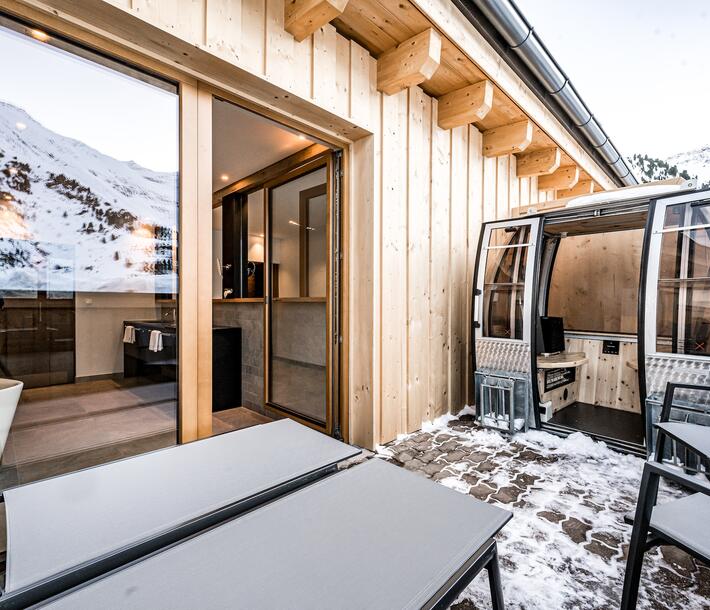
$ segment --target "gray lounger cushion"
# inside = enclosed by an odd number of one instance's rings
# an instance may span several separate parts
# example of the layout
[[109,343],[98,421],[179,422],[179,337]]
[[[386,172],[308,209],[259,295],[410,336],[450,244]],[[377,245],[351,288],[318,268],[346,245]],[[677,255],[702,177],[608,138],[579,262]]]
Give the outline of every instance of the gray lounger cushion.
[[74,610],[147,609],[153,610],[280,609],[376,610],[419,609],[511,518],[509,512],[456,492],[375,458],[364,464],[340,472],[87,585],[49,603],[48,608]]
[[289,420],[281,420],[187,444],[165,449],[11,489],[4,492],[6,506],[8,539],[7,546],[6,591],[10,592],[165,531],[201,515],[263,492],[358,454],[359,450]]

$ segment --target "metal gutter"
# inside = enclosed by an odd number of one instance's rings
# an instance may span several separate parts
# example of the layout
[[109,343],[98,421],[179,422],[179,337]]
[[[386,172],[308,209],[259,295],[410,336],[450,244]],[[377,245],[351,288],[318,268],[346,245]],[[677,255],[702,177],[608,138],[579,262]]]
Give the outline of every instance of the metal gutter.
[[545,104],[612,179],[620,186],[631,186],[639,183],[630,170],[626,162],[579,95],[565,73],[550,53],[517,6],[512,0],[451,0]]

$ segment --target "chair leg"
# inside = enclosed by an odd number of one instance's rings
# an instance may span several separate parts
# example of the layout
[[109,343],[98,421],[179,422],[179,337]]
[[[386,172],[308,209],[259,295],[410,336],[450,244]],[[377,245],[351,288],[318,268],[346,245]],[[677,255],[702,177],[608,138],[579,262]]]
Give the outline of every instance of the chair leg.
[[501,578],[498,561],[497,548],[494,544],[491,558],[486,567],[488,573],[490,589],[492,601],[492,610],[504,610],[504,603]]
[[641,484],[628,555],[621,605],[621,610],[632,610],[636,609],[642,567],[649,527],[651,514],[656,501],[660,477],[644,468]]

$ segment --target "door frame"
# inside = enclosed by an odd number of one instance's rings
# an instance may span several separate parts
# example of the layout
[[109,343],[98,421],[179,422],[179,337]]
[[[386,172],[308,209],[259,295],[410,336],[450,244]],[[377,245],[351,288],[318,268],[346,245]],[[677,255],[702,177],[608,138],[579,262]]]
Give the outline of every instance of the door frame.
[[[340,277],[342,273],[341,252],[338,242],[344,220],[338,204],[338,191],[343,191],[340,183],[342,176],[336,167],[339,150],[326,150],[307,162],[280,176],[264,183],[265,278],[264,295],[264,403],[266,408],[327,434],[342,438],[343,407],[339,390],[341,370],[339,364],[342,360],[341,314],[339,304],[342,300]],[[272,274],[270,262],[272,253],[271,234],[271,223],[272,191],[280,186],[322,168],[326,169],[327,230],[326,287],[326,418],[325,425],[298,414],[289,409],[270,400],[271,319],[273,298]]]

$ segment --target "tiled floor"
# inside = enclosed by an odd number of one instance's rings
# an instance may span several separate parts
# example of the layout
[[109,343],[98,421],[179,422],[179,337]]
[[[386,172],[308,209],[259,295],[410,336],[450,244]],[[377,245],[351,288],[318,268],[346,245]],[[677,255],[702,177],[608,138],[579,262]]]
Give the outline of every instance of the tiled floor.
[[213,435],[229,432],[273,421],[270,417],[261,414],[245,407],[239,407],[220,411],[213,413]]
[[3,455],[0,470],[0,488],[53,476],[170,445],[176,444],[176,385],[172,383],[159,383],[133,379],[120,382],[105,380],[30,389],[23,392]]
[[272,380],[271,397],[273,402],[286,408],[298,414],[303,415],[324,424],[326,417],[326,367],[298,363],[289,359],[275,358],[271,362],[272,370]]
[[[518,435],[511,441],[494,432],[479,429],[468,415],[461,420],[439,422],[380,449],[380,456],[419,474],[466,494],[511,510],[514,517],[499,535],[499,551],[506,603],[508,610],[611,610],[619,606],[631,527],[624,522],[624,515],[635,507],[643,461],[633,456],[619,454],[579,433],[563,439],[538,431]],[[642,578],[639,610],[710,610],[710,568],[703,566],[681,551],[671,547],[661,547],[647,554]],[[480,574],[452,608],[456,610],[473,610],[491,608],[487,577]],[[681,493],[677,488],[664,487],[659,497],[661,502]]]

